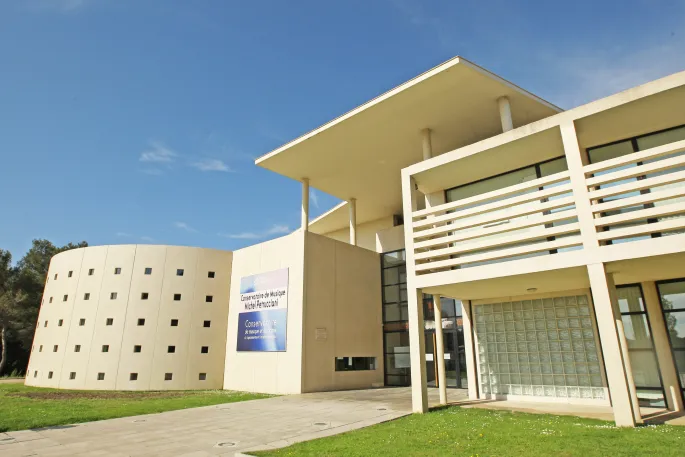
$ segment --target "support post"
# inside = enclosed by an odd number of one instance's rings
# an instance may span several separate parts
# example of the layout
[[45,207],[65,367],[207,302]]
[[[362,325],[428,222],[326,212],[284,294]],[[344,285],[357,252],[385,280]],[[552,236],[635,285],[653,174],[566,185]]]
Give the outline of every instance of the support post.
[[510,101],[507,96],[503,96],[497,99],[502,128],[502,131],[505,132],[509,131],[513,129],[513,121],[511,111]]
[[444,344],[442,324],[441,295],[433,295],[433,299],[435,319],[436,352],[436,358],[435,363],[437,363],[439,396],[441,405],[447,405],[446,375],[445,368],[445,359]]
[[416,287],[416,280],[413,238],[412,215],[417,206],[416,185],[414,179],[403,171],[401,177],[402,188],[403,208],[405,220],[404,229],[408,303],[408,320],[410,347],[412,410],[417,413],[424,413],[428,411],[428,403],[426,377],[425,348],[425,334],[423,310],[423,297],[422,290]]
[[587,265],[597,323],[604,359],[608,385],[616,426],[634,427],[636,424],[628,378],[624,363],[617,327],[617,323],[621,320],[620,314],[616,317],[612,303],[612,298],[604,264],[599,263]]
[[468,389],[468,396],[469,400],[478,400],[478,384],[475,357],[476,352],[473,334],[473,328],[472,313],[470,301],[461,301],[462,319],[462,326],[464,341]]
[[427,160],[433,157],[432,151],[431,129],[427,128],[421,129],[422,142],[422,146],[423,160]]
[[665,394],[666,405],[669,410],[678,412],[683,411],[683,402],[680,390],[677,371],[673,359],[669,339],[656,285],[654,281],[649,281],[641,283],[643,293],[645,301],[645,308],[649,318],[654,347],[658,363]]
[[348,200],[349,212],[349,232],[350,244],[356,246],[357,244],[357,232],[356,209],[356,198],[352,198]]
[[307,232],[309,228],[309,178],[302,178],[302,192],[301,215],[301,227],[302,231]]

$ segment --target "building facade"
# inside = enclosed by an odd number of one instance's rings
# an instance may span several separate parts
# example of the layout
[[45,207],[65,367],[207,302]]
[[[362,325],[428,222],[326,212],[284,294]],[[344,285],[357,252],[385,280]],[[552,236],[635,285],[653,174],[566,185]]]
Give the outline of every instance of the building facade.
[[[415,412],[427,411],[427,387],[438,387],[444,402],[446,388],[466,388],[470,398],[612,406],[617,425],[632,426],[642,421],[641,406],[682,411],[685,380],[685,201],[685,71],[567,111],[563,110],[458,56],[257,159],[256,164],[302,183],[302,222],[300,230],[281,238],[231,252],[166,247],[101,247],[67,252],[53,258],[49,275],[77,272],[76,283],[48,281],[26,383],[67,388],[200,388],[213,382],[228,389],[280,393],[411,385]],[[128,300],[110,309],[107,297],[118,278],[99,279],[98,306],[90,309],[80,296],[87,290],[90,253],[155,250],[161,275],[154,320],[158,330],[141,332],[132,324],[146,283],[136,276],[147,260],[131,257],[130,289],[120,288]],[[183,329],[167,329],[180,267],[160,253],[179,251],[199,259],[209,256],[221,264],[211,267],[226,277],[211,293],[221,297],[212,319],[223,319],[209,342],[201,343],[202,328],[196,328],[206,303],[193,299],[182,319],[192,321]],[[280,350],[244,350],[253,290],[243,285],[279,269],[287,272],[287,318],[278,326],[288,335]],[[309,216],[310,186],[343,200],[340,204],[312,221]],[[154,349],[145,375],[128,348],[143,336]],[[223,344],[210,371],[191,355],[197,345]],[[209,286],[199,262],[188,290],[202,298]],[[112,316],[120,327],[85,330],[78,325],[81,314],[97,323]],[[182,335],[188,342],[179,357],[164,352],[170,344],[170,335]],[[59,352],[77,344],[90,348],[86,358]],[[70,330],[40,326],[40,321],[66,321]],[[107,332],[122,342],[103,354]],[[115,266],[108,253],[101,261],[106,274]],[[63,310],[45,300],[66,295]],[[178,385],[163,381],[167,372],[179,373]],[[133,386],[127,377],[136,371],[145,382]],[[74,371],[84,372],[85,380],[68,379]],[[40,351],[57,346],[54,359]]]

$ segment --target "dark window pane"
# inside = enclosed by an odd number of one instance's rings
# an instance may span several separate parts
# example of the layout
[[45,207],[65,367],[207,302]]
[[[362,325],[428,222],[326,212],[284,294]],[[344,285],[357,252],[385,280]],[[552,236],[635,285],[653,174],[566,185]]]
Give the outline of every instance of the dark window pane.
[[661,388],[662,387],[656,359],[654,352],[650,350],[646,351],[636,351],[629,351],[629,355],[635,384],[638,388],[645,387]]
[[376,357],[335,357],[335,367],[336,371],[367,371],[376,369]]
[[392,268],[383,270],[383,284],[387,285],[394,284],[399,284],[399,267]]
[[387,286],[383,288],[384,294],[383,293],[384,303],[396,303],[400,301],[400,293],[399,286]]

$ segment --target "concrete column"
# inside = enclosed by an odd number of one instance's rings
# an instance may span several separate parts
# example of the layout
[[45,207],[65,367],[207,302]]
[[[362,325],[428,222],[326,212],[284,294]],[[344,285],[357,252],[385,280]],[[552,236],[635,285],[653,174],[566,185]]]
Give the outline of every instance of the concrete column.
[[566,121],[560,125],[562,140],[569,171],[572,190],[575,198],[575,202],[583,247],[587,252],[589,256],[593,255],[591,251],[595,251],[599,249],[599,242],[597,238],[597,232],[594,222],[593,214],[591,210],[591,204],[585,178],[583,171],[583,160],[578,143],[575,127],[573,121]]
[[422,142],[422,146],[423,160],[428,160],[433,156],[432,152],[431,133],[431,129],[427,128],[421,130]]
[[308,231],[309,223],[309,178],[301,178],[302,186],[301,223],[301,227],[302,231]]
[[503,96],[497,99],[502,128],[503,132],[509,131],[513,129],[513,123],[510,102],[507,96]]
[[413,234],[411,221],[413,212],[417,209],[416,185],[414,179],[403,171],[401,175],[403,206],[404,217],[407,221],[404,225],[408,305],[411,374],[412,406],[414,412],[423,413],[428,411],[428,404],[426,378],[425,349],[425,335],[423,309],[423,295],[421,289],[416,288],[416,281]]
[[357,232],[356,209],[356,198],[352,198],[348,200],[349,212],[349,228],[350,244],[356,246],[357,244]]
[[658,295],[656,284],[652,281],[641,283],[643,293],[645,301],[645,308],[647,312],[650,323],[653,342],[659,366],[662,381],[665,393],[665,399],[668,409],[672,411],[683,411],[683,403],[678,378],[677,370],[673,360],[671,348],[666,326]]
[[412,408],[415,413],[424,413],[428,411],[427,385],[425,349],[425,333],[423,309],[423,294],[421,289],[416,289],[412,290],[408,289],[409,338],[410,342],[411,383],[412,395]]
[[614,308],[612,304],[612,299],[605,269],[602,263],[587,265],[597,323],[604,359],[608,385],[616,426],[634,427],[636,424],[628,378],[625,367],[616,324],[621,321],[621,317],[614,314]]
[[478,385],[477,372],[475,358],[476,352],[475,343],[473,335],[473,325],[470,301],[461,301],[462,319],[462,325],[464,341],[467,377],[468,383],[468,396],[469,400],[478,400]]
[[444,342],[443,335],[442,322],[441,295],[433,295],[434,310],[435,316],[436,355],[436,360],[438,372],[438,382],[440,402],[441,405],[447,405],[447,397],[446,382]]

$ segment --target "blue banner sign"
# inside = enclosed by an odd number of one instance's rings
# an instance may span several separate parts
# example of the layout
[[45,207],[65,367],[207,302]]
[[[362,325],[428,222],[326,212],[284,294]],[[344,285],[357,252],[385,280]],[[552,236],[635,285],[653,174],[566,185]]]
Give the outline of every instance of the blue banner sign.
[[286,351],[287,310],[288,270],[287,268],[241,278],[240,289],[240,298],[237,340],[237,351],[250,351],[273,352]]

